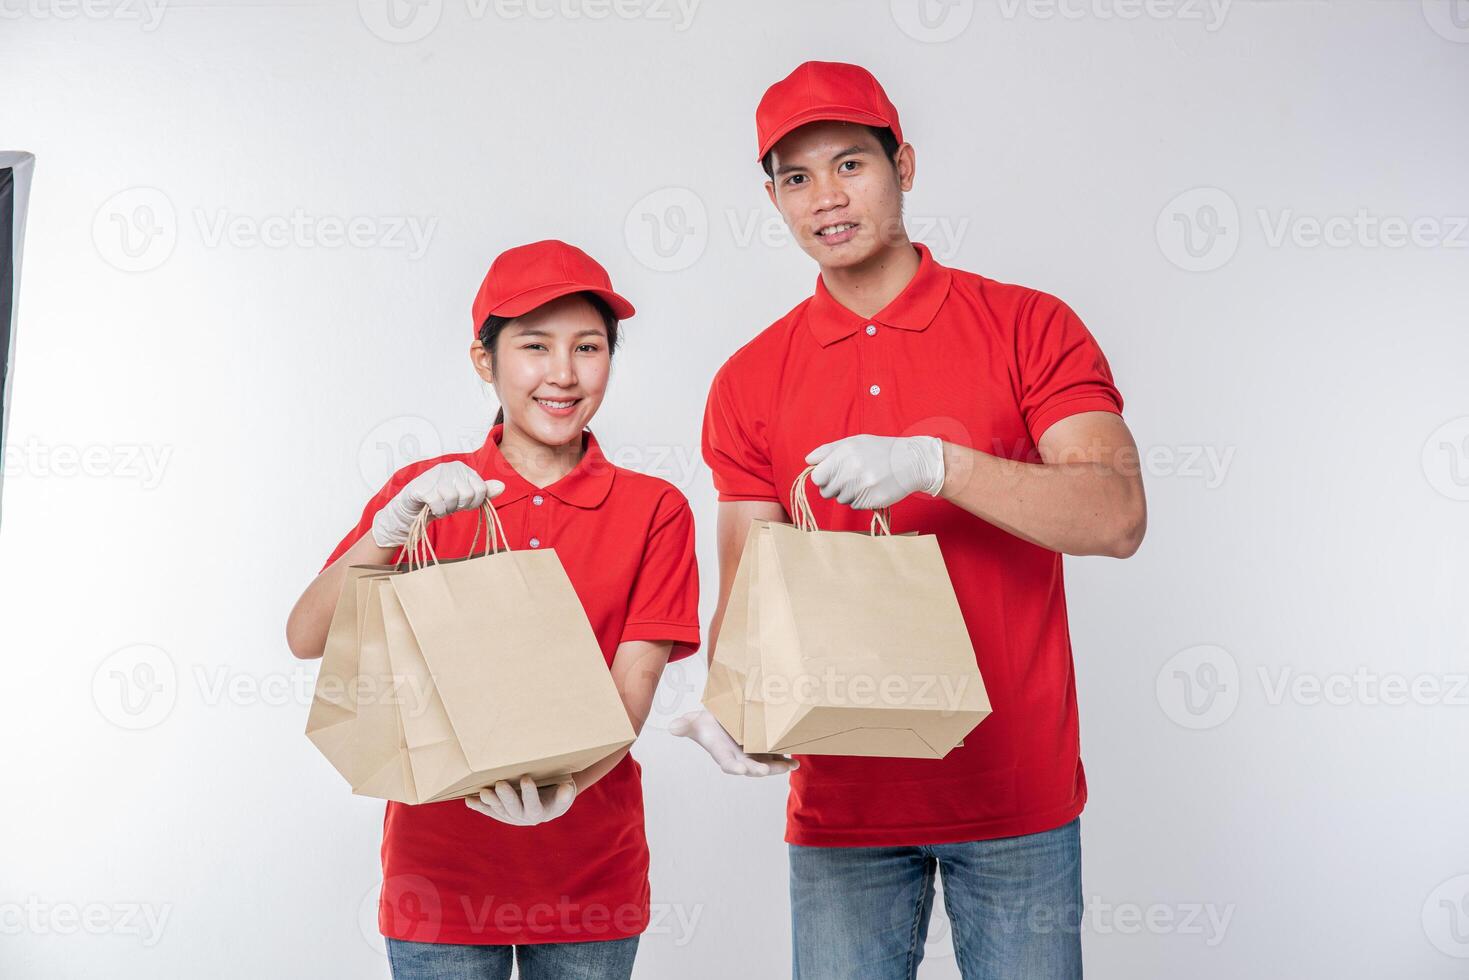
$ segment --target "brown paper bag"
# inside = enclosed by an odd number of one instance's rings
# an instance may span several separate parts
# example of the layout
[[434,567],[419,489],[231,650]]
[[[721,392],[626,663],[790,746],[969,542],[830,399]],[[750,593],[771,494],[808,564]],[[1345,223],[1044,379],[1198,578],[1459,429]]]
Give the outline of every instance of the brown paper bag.
[[388,663],[380,611],[375,594],[377,581],[396,570],[394,566],[349,566],[330,625],[307,722],[306,735],[355,790],[361,789],[368,795],[397,798],[406,794],[406,770],[402,753],[397,706],[393,703],[396,684]]
[[991,712],[966,626],[934,535],[891,535],[886,510],[874,513],[871,533],[820,531],[804,493],[809,466],[792,487],[790,509],[796,524],[756,521],[749,530],[711,664],[703,702],[746,751],[828,755],[942,758]]
[[[488,536],[484,554],[440,563],[427,545],[425,516],[410,534],[408,568],[388,571],[369,565],[359,573],[358,677],[364,686],[377,685],[391,703],[384,712],[358,698],[347,763],[333,762],[359,793],[416,804],[468,796],[499,779],[529,775],[544,784],[584,768],[631,743],[636,737],[582,606],[554,551],[516,552],[506,549],[494,505],[487,502],[480,514]],[[338,600],[345,644],[347,614]],[[325,753],[331,739],[313,738]]]

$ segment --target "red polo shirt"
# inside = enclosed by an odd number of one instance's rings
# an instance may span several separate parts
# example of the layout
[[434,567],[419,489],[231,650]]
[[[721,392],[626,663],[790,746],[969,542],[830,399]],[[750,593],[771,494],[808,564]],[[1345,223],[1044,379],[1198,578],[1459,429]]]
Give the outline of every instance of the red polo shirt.
[[[1051,295],[943,267],[919,244],[920,268],[905,290],[878,314],[866,320],[835,302],[818,276],[815,294],[736,352],[717,374],[708,398],[702,446],[721,500],[785,501],[807,453],[822,444],[854,434],[929,435],[1011,459],[1038,461],[1037,443],[1050,424],[1075,413],[1099,410],[1120,413],[1122,402],[1102,352],[1075,313]],[[1080,813],[1087,793],[1080,759],[1075,685],[1059,554],[1024,541],[942,500],[917,492],[892,507],[892,530],[936,534],[969,631],[994,713],[942,761],[805,755],[790,778],[787,841],[804,845],[873,846],[942,843],[1028,834],[1060,826]],[[823,529],[867,530],[870,516],[811,493],[812,508]]]
[[[384,879],[379,908],[379,928],[385,936],[412,941],[469,944],[518,944],[619,939],[643,932],[649,920],[648,848],[645,841],[639,766],[630,754],[575,801],[567,815],[533,828],[509,826],[469,809],[459,800],[423,805],[387,804],[381,853]],[[441,462],[464,461],[483,477],[503,480],[507,489],[495,500],[511,549],[554,548],[580,600],[609,667],[622,641],[673,641],[672,660],[691,654],[699,647],[697,575],[692,514],[683,495],[666,481],[609,464],[588,430],[583,458],[571,472],[546,488],[535,488],[509,465],[498,446],[503,426],[495,426],[479,450],[415,462],[399,470],[367,504],[357,525],[345,536],[326,562],[328,566],[370,529],[375,513],[415,476]],[[475,527],[476,511],[462,511],[429,523],[429,539],[440,560],[467,556]]]

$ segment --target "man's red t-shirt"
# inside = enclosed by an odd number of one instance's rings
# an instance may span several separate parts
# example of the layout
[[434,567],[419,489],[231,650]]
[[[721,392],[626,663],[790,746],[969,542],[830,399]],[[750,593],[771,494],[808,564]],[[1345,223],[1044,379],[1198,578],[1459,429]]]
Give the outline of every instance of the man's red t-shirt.
[[[1089,410],[1121,413],[1122,400],[1101,350],[1075,313],[1053,296],[942,266],[919,244],[920,268],[905,290],[877,315],[865,319],[836,303],[818,276],[816,293],[732,355],[711,384],[704,423],[703,450],[721,500],[785,501],[807,454],[818,446],[850,435],[933,436],[1009,459],[1038,461],[1037,443],[1051,423]],[[994,713],[942,761],[805,755],[790,779],[787,842],[804,845],[875,846],[955,842],[1028,834],[1058,827],[1081,813],[1086,796],[1060,554],[1027,542],[945,501],[917,492],[892,507],[892,531],[936,534],[968,628]],[[810,492],[809,497],[821,528],[866,531],[871,517]]]
[[[533,827],[508,826],[471,809],[459,800],[414,806],[389,801],[385,810],[379,926],[384,936],[411,941],[468,944],[526,944],[620,939],[643,932],[649,921],[648,851],[644,833],[640,768],[630,754],[579,797],[564,817]],[[498,446],[503,426],[494,427],[480,450],[415,462],[400,469],[368,503],[356,527],[345,536],[325,563],[332,564],[370,529],[375,514],[412,478],[441,462],[463,461],[485,478],[503,480],[507,489],[494,500],[511,549],[554,548],[580,600],[609,667],[622,641],[673,641],[672,660],[687,656],[699,647],[697,572],[692,514],[683,495],[666,481],[609,464],[589,431],[584,434],[584,456],[571,472],[546,488],[534,487],[509,465]],[[464,510],[429,523],[429,541],[440,560],[467,556],[478,512]]]

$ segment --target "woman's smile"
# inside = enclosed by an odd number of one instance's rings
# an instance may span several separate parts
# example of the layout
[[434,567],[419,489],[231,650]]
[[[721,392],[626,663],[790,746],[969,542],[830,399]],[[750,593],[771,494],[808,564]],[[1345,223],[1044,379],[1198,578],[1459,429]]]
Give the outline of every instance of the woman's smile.
[[552,399],[533,396],[533,401],[548,414],[558,418],[567,417],[573,414],[581,401],[581,397],[573,398]]

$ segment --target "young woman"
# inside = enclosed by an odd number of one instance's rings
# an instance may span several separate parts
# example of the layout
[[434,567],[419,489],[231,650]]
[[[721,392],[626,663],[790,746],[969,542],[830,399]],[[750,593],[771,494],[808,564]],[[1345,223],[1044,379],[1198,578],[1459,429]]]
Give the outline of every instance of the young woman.
[[[479,506],[491,497],[514,549],[554,548],[588,615],[634,728],[641,730],[664,665],[699,648],[693,519],[683,494],[663,480],[612,466],[586,427],[605,396],[620,321],[633,316],[633,307],[613,290],[604,268],[580,250],[555,240],[510,249],[494,261],[472,306],[476,335],[469,352],[477,373],[494,386],[503,408],[481,449],[405,465],[371,501],[293,609],[287,628],[289,646],[299,658],[320,657],[336,598],[348,565],[393,563],[417,514],[430,507],[429,540],[440,560],[468,555]],[[648,853],[644,835],[639,766],[625,750],[552,787],[539,790],[528,779],[496,783],[472,799],[414,806],[389,802],[385,814],[379,918],[395,980],[505,980],[517,959],[522,980],[627,978],[649,916]]]

